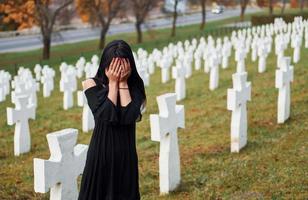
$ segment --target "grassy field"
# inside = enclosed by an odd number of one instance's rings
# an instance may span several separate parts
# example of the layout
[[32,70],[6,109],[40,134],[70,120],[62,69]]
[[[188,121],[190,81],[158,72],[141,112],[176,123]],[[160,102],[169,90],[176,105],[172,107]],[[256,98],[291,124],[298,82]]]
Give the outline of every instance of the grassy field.
[[[159,112],[155,97],[164,93],[174,91],[174,79],[165,84],[161,83],[160,69],[156,68],[155,74],[150,77],[150,87],[146,88],[148,102],[146,112],[143,116],[143,120],[137,124],[137,149],[139,161],[139,171],[140,191],[143,199],[274,199],[308,199],[308,193],[308,82],[308,70],[306,61],[308,57],[308,50],[302,47],[300,63],[294,65],[294,81],[291,87],[292,98],[291,117],[285,124],[279,126],[276,122],[277,98],[278,92],[275,86],[275,79],[276,57],[272,51],[267,60],[267,71],[261,75],[257,71],[257,63],[251,62],[249,53],[246,63],[248,74],[248,80],[252,82],[252,101],[248,103],[248,145],[238,154],[230,154],[230,126],[231,112],[226,109],[227,88],[232,87],[232,74],[235,70],[234,53],[232,57],[228,69],[220,70],[219,88],[214,91],[208,90],[209,76],[201,71],[193,71],[193,76],[186,81],[187,91],[187,98],[177,103],[185,105],[186,129],[178,129],[182,181],[178,190],[165,197],[159,197],[159,178],[158,169],[159,143],[150,140],[150,129],[149,114]],[[50,98],[42,98],[42,90],[38,94],[38,106],[36,114],[36,120],[30,120],[30,125],[32,144],[32,151],[19,157],[13,157],[13,141],[14,127],[6,125],[6,107],[13,106],[9,98],[0,105],[0,176],[0,199],[48,199],[50,194],[35,194],[33,187],[33,158],[49,159],[49,151],[46,138],[47,133],[70,127],[80,129],[78,143],[88,144],[92,133],[83,133],[81,129],[81,116],[82,108],[76,107],[67,111],[62,108],[62,100],[63,94],[59,92],[59,74],[58,67],[60,61],[56,55],[74,49],[79,49],[84,45],[97,45],[97,41],[79,43],[53,47],[53,59],[49,64],[57,69],[55,89]],[[155,31],[155,40],[151,40],[150,35],[146,33],[146,42],[140,46],[146,49],[161,48],[169,39],[163,36],[169,35],[169,29]],[[14,60],[18,62],[24,57],[23,65],[32,68],[36,60],[30,61],[26,59],[39,55],[40,51],[32,51],[27,53],[5,54],[1,55],[1,64]],[[178,28],[178,40],[194,34],[199,34],[197,25]],[[134,39],[134,34],[111,36],[108,40],[115,38]],[[209,27],[237,20],[233,19],[221,21],[216,24],[210,22]],[[76,57],[70,56],[66,61],[70,63],[76,63],[77,53]],[[289,48],[284,55],[292,55],[293,51]],[[12,71],[8,64],[5,68]],[[139,46],[133,44],[135,50]],[[90,53],[84,55],[89,58]]]

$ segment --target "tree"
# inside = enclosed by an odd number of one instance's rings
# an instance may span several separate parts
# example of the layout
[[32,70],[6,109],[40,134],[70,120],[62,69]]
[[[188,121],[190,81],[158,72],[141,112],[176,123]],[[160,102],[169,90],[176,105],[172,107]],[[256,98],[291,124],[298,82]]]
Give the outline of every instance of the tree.
[[52,37],[53,27],[54,25],[57,17],[62,9],[63,9],[73,2],[73,0],[63,0],[60,5],[56,6],[57,5],[51,5],[51,0],[34,0],[36,15],[37,20],[40,27],[41,32],[43,39],[43,59],[49,59],[50,55],[51,35]]
[[37,23],[35,16],[34,1],[32,1],[26,0],[28,1],[20,0],[2,0],[0,4],[0,12],[2,16],[1,19],[1,26],[2,24],[4,30],[19,30],[27,28],[30,28]]
[[244,16],[248,2],[250,1],[248,0],[240,0],[241,12],[240,17],[241,21],[244,21]]
[[200,0],[201,5],[202,9],[201,13],[202,11],[202,21],[200,26],[200,30],[203,30],[205,26],[206,18],[206,0]]
[[300,11],[303,12],[305,1],[306,0],[300,0]]
[[113,20],[121,8],[124,1],[122,0],[77,0],[77,9],[82,19],[89,22],[93,24],[97,24],[101,27],[100,34],[100,38],[99,49],[103,49],[105,45],[106,35],[109,29],[111,21]]
[[176,27],[177,13],[178,15],[177,11],[178,1],[180,0],[174,0],[173,19],[172,28],[171,37],[174,37],[176,33]]
[[272,15],[273,13],[273,0],[269,0],[269,15]]
[[284,14],[285,9],[286,5],[286,1],[288,0],[282,0],[281,14]]
[[143,24],[146,17],[151,9],[156,5],[157,1],[153,0],[131,0],[133,10],[135,17],[135,21],[136,19],[135,25],[137,33],[137,42],[140,43],[142,42],[142,34],[141,25]]

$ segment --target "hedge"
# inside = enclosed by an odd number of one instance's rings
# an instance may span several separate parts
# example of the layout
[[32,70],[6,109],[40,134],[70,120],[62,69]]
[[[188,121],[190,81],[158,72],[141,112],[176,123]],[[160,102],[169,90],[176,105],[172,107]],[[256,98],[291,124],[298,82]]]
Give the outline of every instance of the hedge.
[[282,19],[288,23],[294,21],[294,17],[301,16],[304,18],[302,19],[308,19],[308,12],[304,12],[302,13],[282,14],[264,15],[255,15],[251,16],[251,24],[252,26],[256,26],[265,24],[274,23],[274,19],[277,18],[284,18]]

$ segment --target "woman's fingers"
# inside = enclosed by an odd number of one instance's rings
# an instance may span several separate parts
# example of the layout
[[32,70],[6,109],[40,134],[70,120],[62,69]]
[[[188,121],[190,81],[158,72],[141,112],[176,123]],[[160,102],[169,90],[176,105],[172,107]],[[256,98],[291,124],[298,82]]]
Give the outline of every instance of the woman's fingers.
[[113,58],[110,63],[109,66],[108,65],[105,69],[105,74],[109,73],[110,69],[110,67],[112,64],[114,60],[114,58]]
[[115,58],[113,58],[109,66],[108,71],[112,71],[115,60]]
[[121,58],[120,61],[119,65],[117,69],[117,75],[119,76],[121,74],[123,67],[123,62]]
[[116,60],[113,67],[113,74],[116,75],[117,73],[117,71],[119,67],[120,63],[120,58],[116,58]]
[[115,71],[118,65],[119,59],[120,58],[115,58],[115,62],[113,64],[112,68],[112,72],[115,73]]
[[114,65],[113,71],[113,75],[116,76],[117,76],[119,67],[120,65],[120,59],[118,58],[116,58],[117,60]]

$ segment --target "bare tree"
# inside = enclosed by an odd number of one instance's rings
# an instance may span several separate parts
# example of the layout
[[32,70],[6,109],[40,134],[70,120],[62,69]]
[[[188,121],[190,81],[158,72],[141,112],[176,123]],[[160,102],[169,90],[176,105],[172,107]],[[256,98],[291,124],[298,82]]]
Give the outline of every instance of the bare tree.
[[114,19],[121,8],[124,1],[118,0],[83,0],[84,9],[88,9],[89,10],[90,18],[92,23],[98,22],[101,28],[100,35],[99,49],[103,49],[105,45],[106,39],[106,35],[109,29],[111,21]]
[[269,0],[269,15],[272,15],[273,13],[273,0]]
[[282,3],[281,14],[284,14],[285,9],[286,5],[286,1],[288,0],[282,0]]
[[140,43],[141,43],[143,39],[142,36],[142,32],[141,25],[143,24],[146,17],[151,9],[156,5],[157,1],[153,0],[131,0],[132,5],[134,14],[135,16],[135,21],[136,19],[135,25],[137,33],[137,42]]
[[306,0],[300,0],[300,11],[303,12],[305,1]]
[[205,26],[206,20],[206,0],[200,0],[201,5],[202,9],[202,21],[200,26],[200,30],[203,30]]
[[51,4],[50,0],[35,0],[35,5],[37,21],[38,21],[43,39],[43,59],[49,59],[50,55],[51,38],[54,24],[55,24],[56,18],[59,14],[61,10],[62,10],[74,1],[72,0],[63,0],[61,4],[59,6],[51,5]]
[[177,13],[178,15],[177,11],[178,1],[180,0],[174,0],[173,19],[172,28],[171,37],[174,37],[176,33],[176,27]]
[[241,11],[240,16],[240,20],[243,21],[244,21],[244,16],[248,2],[250,1],[248,0],[240,0]]

